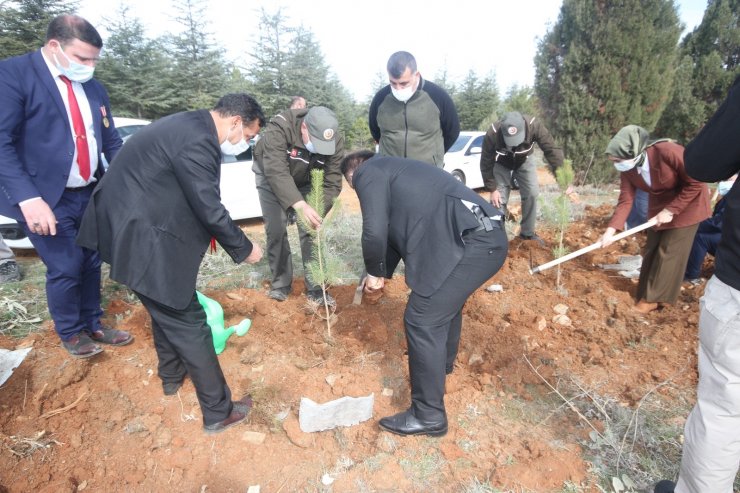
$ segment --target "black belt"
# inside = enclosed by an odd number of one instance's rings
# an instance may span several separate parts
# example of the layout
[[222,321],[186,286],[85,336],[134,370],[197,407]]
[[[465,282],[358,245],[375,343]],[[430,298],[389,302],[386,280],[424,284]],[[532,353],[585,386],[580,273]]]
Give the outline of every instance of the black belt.
[[79,187],[66,187],[65,190],[67,192],[80,192],[88,189],[92,187],[96,182],[93,182],[85,186]]

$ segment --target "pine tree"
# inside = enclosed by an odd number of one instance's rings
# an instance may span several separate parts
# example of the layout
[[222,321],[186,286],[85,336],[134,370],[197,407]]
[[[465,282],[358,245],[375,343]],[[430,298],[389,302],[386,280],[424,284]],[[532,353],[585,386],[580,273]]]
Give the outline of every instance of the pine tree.
[[169,110],[172,112],[212,107],[223,94],[227,86],[229,70],[224,58],[224,51],[220,48],[213,48],[212,34],[207,30],[209,26],[205,21],[206,0],[176,0],[174,4],[175,20],[183,27],[183,31],[168,38],[166,50],[174,62],[168,81],[175,91],[176,96],[175,105]]
[[147,38],[141,21],[137,17],[132,18],[128,7],[122,6],[115,17],[115,21],[106,27],[109,33],[101,59],[97,66],[96,77],[105,84],[110,95],[111,105],[116,116],[129,116],[139,118],[155,119],[168,114],[178,107],[179,100],[176,89],[171,82],[171,65],[162,52],[162,41]]
[[55,0],[15,0],[6,2],[0,2],[0,60],[6,58],[23,54],[39,49],[45,44],[46,33],[49,22],[59,15],[66,13],[73,13],[76,9],[77,1]]
[[478,79],[474,72],[470,71],[457,92],[456,92],[453,100],[457,109],[461,129],[468,130],[479,130],[484,128],[486,118],[496,111],[500,103],[498,90],[493,76],[487,77],[482,79]]
[[726,96],[729,86],[740,73],[740,0],[710,0],[701,23],[681,43],[682,60],[678,70],[671,101],[658,123],[655,134],[659,136],[673,138],[685,144],[691,139],[714,112]]
[[593,182],[615,178],[613,167],[601,157],[608,141],[618,129],[627,124],[638,124],[652,131],[668,101],[673,81],[680,25],[673,0],[615,0],[607,2],[594,2],[590,0],[564,0],[557,22],[540,43],[535,60],[536,67],[535,90],[540,100],[547,126],[562,145],[567,156],[573,160],[574,170],[584,172],[593,155],[598,157],[588,176]]
[[248,80],[267,115],[274,115],[288,108],[291,97],[297,94],[305,97],[310,106],[325,106],[333,110],[338,116],[340,131],[349,137],[354,132],[353,125],[357,118],[366,114],[367,107],[355,104],[351,95],[341,83],[325,61],[321,48],[312,31],[302,26],[295,27],[290,24],[290,20],[279,8],[272,14],[262,9],[259,24],[260,28],[257,46],[249,53],[252,61],[248,75]]

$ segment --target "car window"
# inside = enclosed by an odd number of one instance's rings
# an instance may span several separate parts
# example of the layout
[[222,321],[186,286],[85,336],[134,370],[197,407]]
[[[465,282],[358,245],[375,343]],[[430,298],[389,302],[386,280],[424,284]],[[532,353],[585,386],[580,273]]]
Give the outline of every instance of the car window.
[[457,152],[463,149],[466,143],[470,140],[471,136],[467,135],[460,135],[453,145],[451,147],[447,152]]
[[250,146],[247,150],[240,154],[236,156],[236,160],[239,161],[243,161],[252,160],[253,158],[253,148],[250,144]]
[[121,138],[126,138],[145,126],[146,125],[129,125],[121,127],[116,127]]
[[473,140],[473,141],[468,149],[468,154],[479,154],[483,151],[482,150],[483,141],[485,137],[485,135],[481,135],[477,137]]

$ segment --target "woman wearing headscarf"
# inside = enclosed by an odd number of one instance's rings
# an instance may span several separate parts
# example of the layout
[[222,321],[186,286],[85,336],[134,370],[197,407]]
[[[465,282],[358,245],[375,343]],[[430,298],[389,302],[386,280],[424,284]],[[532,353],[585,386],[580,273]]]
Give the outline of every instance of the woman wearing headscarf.
[[648,218],[656,219],[656,225],[648,230],[636,296],[635,310],[642,313],[649,313],[664,304],[672,304],[677,300],[692,244],[699,223],[711,215],[709,196],[707,185],[689,177],[684,168],[683,156],[684,147],[667,139],[650,140],[647,130],[636,125],[628,125],[621,129],[607,145],[606,155],[620,173],[620,193],[616,209],[601,240],[602,247],[609,246],[616,231],[623,229],[637,190],[648,192]]

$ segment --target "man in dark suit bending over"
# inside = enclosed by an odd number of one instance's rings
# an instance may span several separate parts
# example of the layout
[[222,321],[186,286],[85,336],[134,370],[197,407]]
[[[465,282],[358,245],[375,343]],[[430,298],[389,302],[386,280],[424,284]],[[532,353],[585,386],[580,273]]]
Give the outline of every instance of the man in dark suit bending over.
[[365,290],[372,293],[383,288],[385,278],[390,278],[400,260],[404,260],[407,285],[412,289],[405,311],[404,320],[408,351],[412,403],[408,410],[380,420],[380,427],[395,434],[443,436],[448,428],[444,400],[445,376],[452,372],[460,340],[463,306],[469,296],[502,267],[508,248],[508,241],[503,226],[501,212],[443,170],[418,161],[395,157],[375,156],[371,151],[360,151],[346,156],[341,165],[342,173],[358,195],[363,217],[362,248],[365,265],[368,273]]
[[154,342],[159,360],[158,372],[166,395],[175,395],[186,375],[190,375],[200,404],[206,433],[216,433],[244,420],[251,407],[249,396],[233,403],[215,352],[211,332],[206,322],[206,314],[195,294],[196,279],[200,264],[213,237],[236,262],[258,263],[262,255],[260,247],[252,243],[232,220],[220,200],[220,177],[222,153],[235,155],[243,152],[265,122],[261,106],[248,94],[229,94],[220,99],[213,109],[184,112],[162,118],[134,134],[112,162],[104,178],[94,192],[82,222],[78,242],[85,247],[99,251],[102,259],[111,265],[110,277],[133,289],[151,316]]

